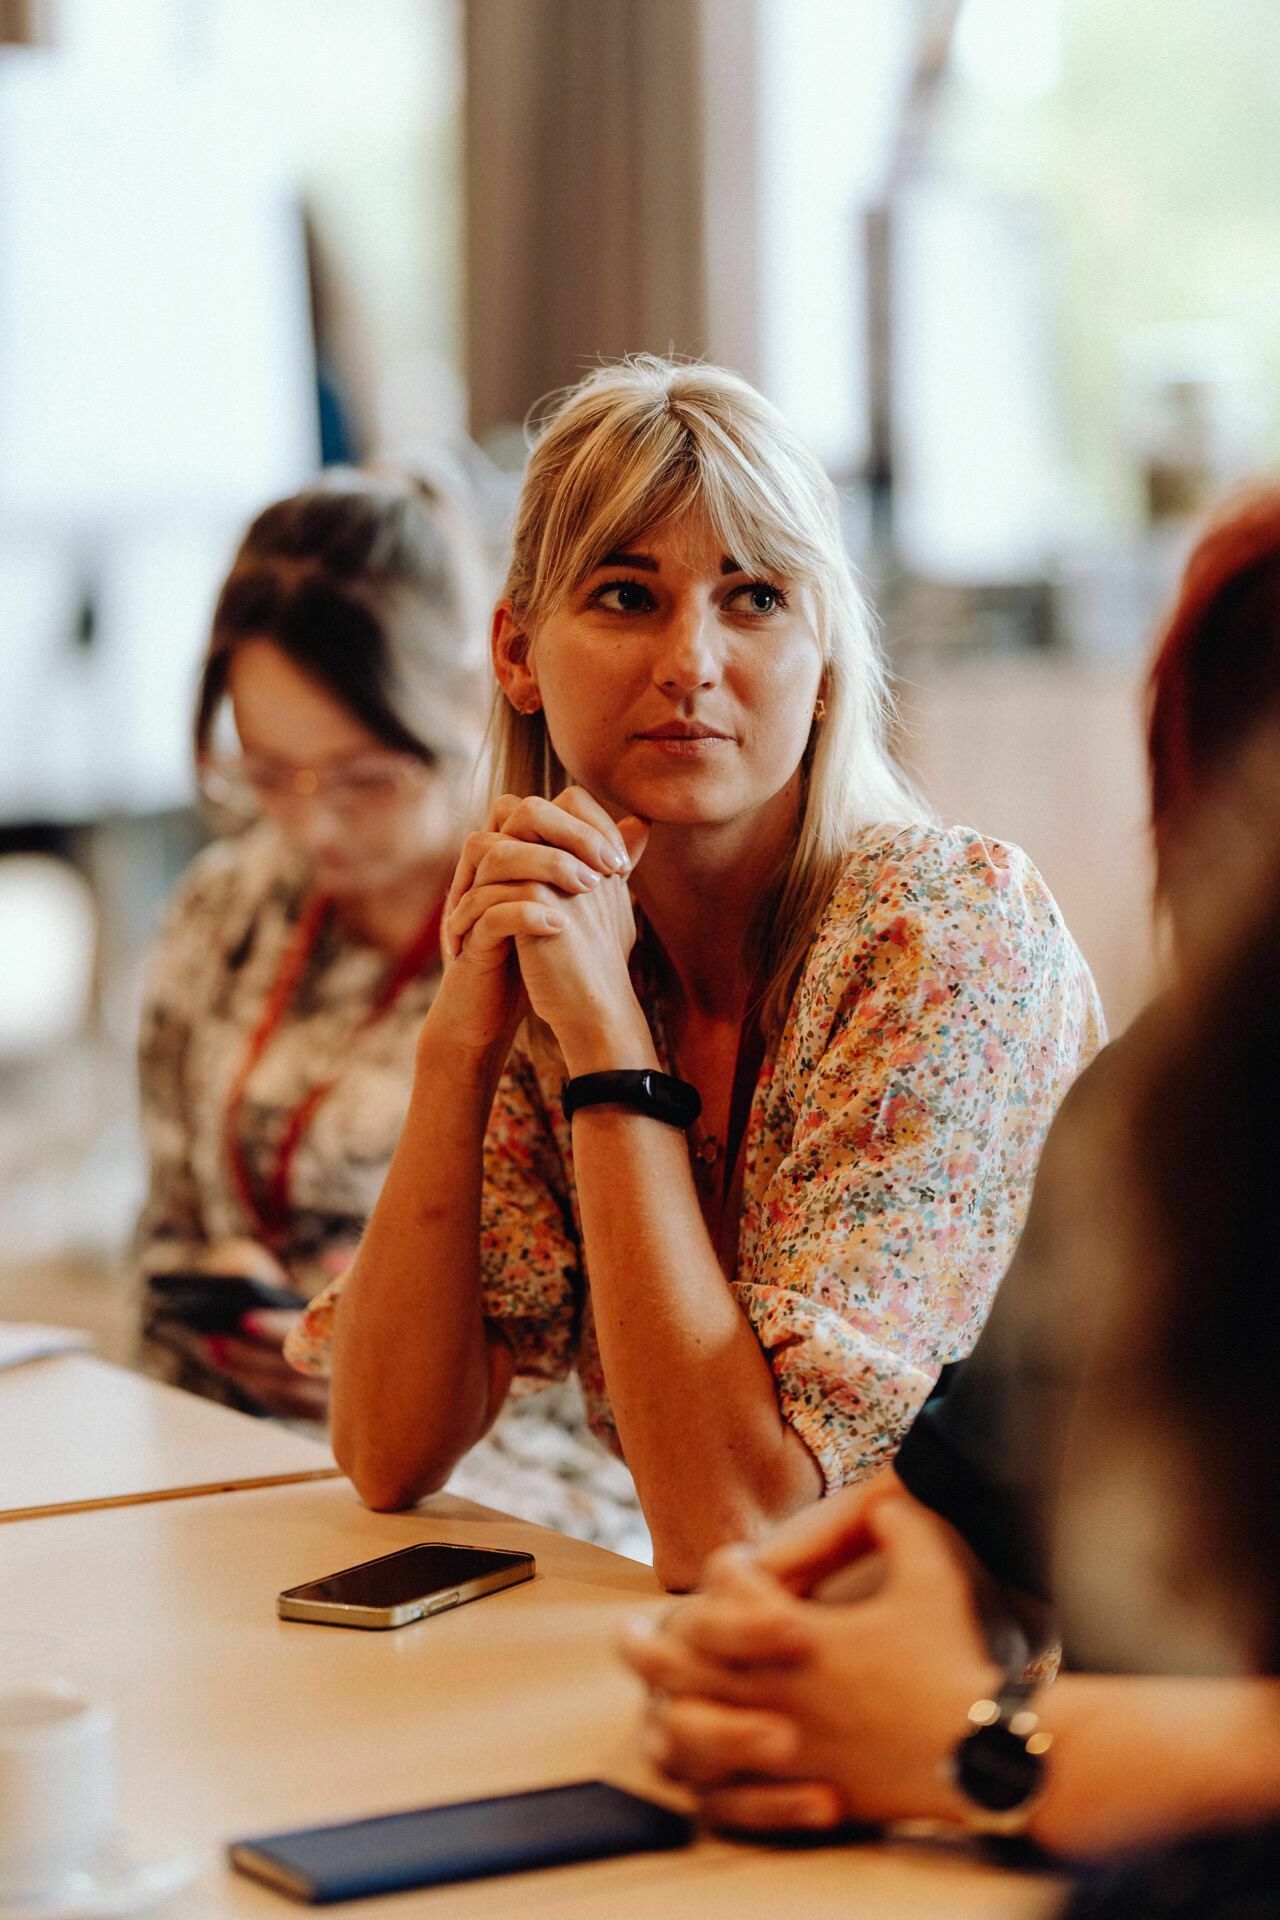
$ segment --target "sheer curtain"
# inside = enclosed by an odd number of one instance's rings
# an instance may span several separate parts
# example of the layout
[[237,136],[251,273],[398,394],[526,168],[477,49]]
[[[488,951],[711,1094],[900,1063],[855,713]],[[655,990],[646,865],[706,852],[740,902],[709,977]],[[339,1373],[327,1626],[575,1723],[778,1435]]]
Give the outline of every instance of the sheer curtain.
[[579,376],[595,360],[641,349],[727,358],[753,376],[756,255],[754,5],[732,0],[470,0],[466,8],[467,364],[474,431],[480,434],[523,419],[532,401]]

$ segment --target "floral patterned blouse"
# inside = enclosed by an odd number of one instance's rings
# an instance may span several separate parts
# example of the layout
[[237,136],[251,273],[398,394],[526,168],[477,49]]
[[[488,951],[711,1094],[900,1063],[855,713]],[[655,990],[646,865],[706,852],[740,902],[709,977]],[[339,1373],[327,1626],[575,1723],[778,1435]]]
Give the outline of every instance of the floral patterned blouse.
[[[262,1238],[261,1227],[241,1197],[227,1156],[224,1127],[229,1096],[266,1002],[297,931],[309,890],[303,863],[270,827],[261,826],[204,850],[180,882],[149,965],[140,1039],[141,1112],[150,1165],[149,1191],[138,1229],[138,1262],[144,1272],[173,1270],[212,1242]],[[334,1084],[299,1140],[289,1171],[290,1209],[284,1239],[272,1245],[299,1293],[312,1296],[347,1264],[379,1192],[409,1104],[416,1034],[440,981],[438,962],[410,981],[382,1018],[366,1021],[391,963],[384,952],[349,933],[332,917],[324,924],[281,1021],[248,1078],[237,1120],[242,1159],[260,1184],[275,1165],[285,1127],[307,1090],[334,1075]]]
[[[1059,1099],[1102,1040],[1101,1010],[1089,971],[1041,877],[1022,852],[963,828],[871,827],[860,836],[815,935],[776,1046],[766,1053],[747,1122],[734,1292],[771,1362],[780,1409],[814,1454],[829,1490],[868,1476],[888,1459],[943,1366],[973,1345],[1022,1226],[1040,1146]],[[560,1111],[558,1080],[518,1046],[509,1060],[487,1127],[481,1243],[485,1312],[501,1326],[516,1355],[518,1391],[578,1373],[591,1429],[620,1453],[594,1328],[567,1126]],[[325,1372],[341,1282],[314,1301],[290,1340],[290,1357],[308,1371]],[[650,1011],[660,1058],[662,1021]]]

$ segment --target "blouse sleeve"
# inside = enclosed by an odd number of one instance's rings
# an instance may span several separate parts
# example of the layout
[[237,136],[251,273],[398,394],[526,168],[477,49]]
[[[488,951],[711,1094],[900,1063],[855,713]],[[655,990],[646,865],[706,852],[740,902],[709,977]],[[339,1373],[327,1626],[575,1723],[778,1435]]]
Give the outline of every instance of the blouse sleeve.
[[148,1164],[147,1194],[135,1233],[135,1256],[143,1273],[174,1269],[206,1245],[199,1186],[191,1162],[192,1123],[188,1109],[187,1058],[194,1021],[208,1004],[211,957],[218,958],[217,942],[234,894],[233,872],[221,845],[203,854],[172,900],[147,965],[138,1049],[140,1117]]
[[482,1289],[486,1317],[500,1327],[516,1355],[516,1393],[566,1378],[575,1358],[583,1294],[581,1243],[570,1186],[532,1061],[519,1047],[511,1055],[496,1094],[485,1139],[480,1238]]
[[944,1364],[972,1346],[1021,1227],[1041,1142],[1059,1098],[1101,1039],[1101,1016],[1092,979],[1041,878],[1023,854],[968,833],[928,830],[834,904],[802,982],[790,1044],[777,1067],[792,1098],[792,1131],[750,1226],[750,1257],[740,1269],[739,1296],[771,1361],[782,1411],[814,1454],[829,1490],[866,1477],[885,1464]]
[[[531,1061],[520,1050],[514,1051],[500,1081],[486,1132],[480,1230],[481,1287],[485,1318],[500,1328],[517,1358],[513,1392],[518,1395],[566,1378],[575,1358],[582,1294],[580,1244],[565,1172]],[[340,1277],[313,1300],[285,1342],[286,1357],[300,1370],[322,1376],[330,1371],[334,1318],[345,1280]]]

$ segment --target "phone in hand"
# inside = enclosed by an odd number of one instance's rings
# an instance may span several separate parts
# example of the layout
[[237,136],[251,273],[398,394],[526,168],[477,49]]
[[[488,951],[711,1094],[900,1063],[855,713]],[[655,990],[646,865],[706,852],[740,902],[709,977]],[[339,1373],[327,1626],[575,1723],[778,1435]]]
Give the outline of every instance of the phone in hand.
[[267,1835],[230,1843],[229,1860],[241,1871],[310,1904],[324,1904],[568,1863],[687,1846],[694,1837],[694,1822],[677,1811],[596,1779],[548,1788],[414,1810],[315,1828]]
[[163,1326],[176,1324],[189,1331],[204,1334],[230,1334],[237,1331],[245,1314],[258,1310],[301,1310],[306,1304],[305,1298],[287,1289],[240,1274],[215,1274],[192,1270],[151,1275],[148,1279],[145,1315],[148,1332],[154,1334]]
[[387,1629],[404,1625],[533,1578],[536,1568],[532,1553],[476,1547],[443,1542],[421,1542],[283,1591],[277,1597],[277,1614],[285,1619],[370,1629]]

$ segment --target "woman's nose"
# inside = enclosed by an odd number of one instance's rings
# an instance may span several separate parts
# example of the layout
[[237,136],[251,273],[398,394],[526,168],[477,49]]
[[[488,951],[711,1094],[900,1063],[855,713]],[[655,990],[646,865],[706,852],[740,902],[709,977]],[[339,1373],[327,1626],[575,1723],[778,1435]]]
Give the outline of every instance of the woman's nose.
[[321,788],[314,792],[297,796],[280,823],[287,837],[304,852],[313,855],[328,851],[346,838],[346,824],[341,814]]
[[690,603],[677,606],[663,626],[653,679],[664,689],[684,693],[715,684],[719,677],[720,667],[713,610]]

